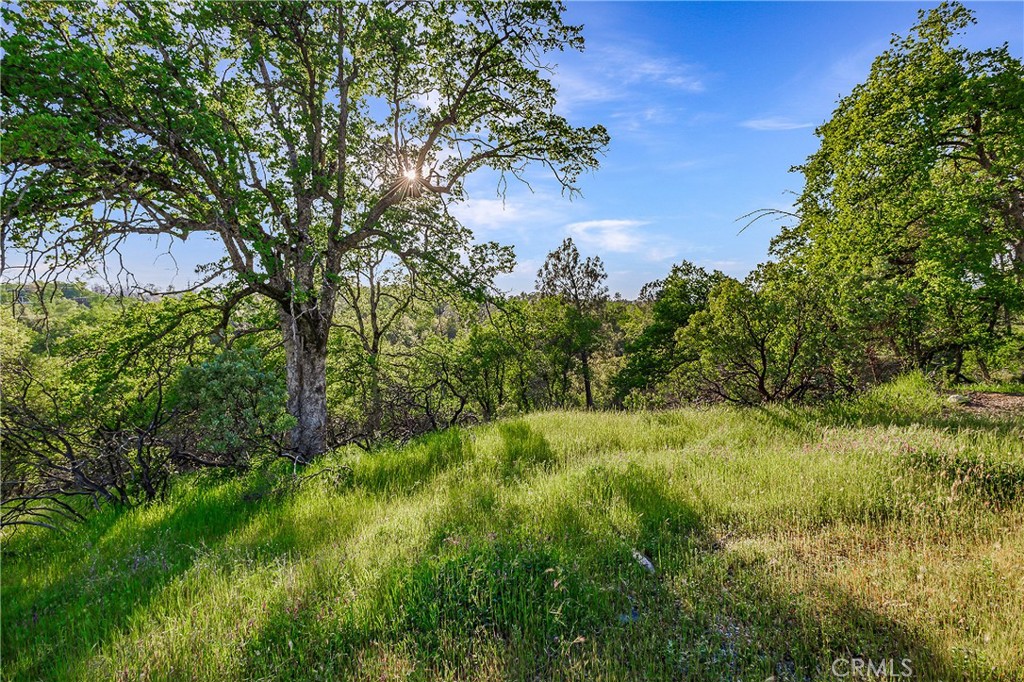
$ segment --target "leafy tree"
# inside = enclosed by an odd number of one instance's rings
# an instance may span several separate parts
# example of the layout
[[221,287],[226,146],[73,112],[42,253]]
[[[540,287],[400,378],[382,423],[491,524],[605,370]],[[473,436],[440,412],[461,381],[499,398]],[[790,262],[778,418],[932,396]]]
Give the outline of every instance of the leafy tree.
[[558,298],[534,296],[525,301],[526,322],[525,332],[530,341],[528,345],[530,361],[525,371],[529,377],[527,381],[527,393],[533,396],[533,405],[537,407],[565,407],[571,400],[570,396],[578,359],[575,355],[576,341],[571,309]]
[[715,396],[736,403],[780,402],[830,394],[848,384],[842,372],[841,343],[835,323],[826,315],[821,288],[802,274],[777,264],[763,264],[742,283],[730,278],[721,280],[711,292],[707,308],[694,314],[686,328],[679,330],[676,343],[695,352],[698,358],[691,367],[699,382]]
[[363,3],[358,1],[255,3],[110,3],[90,5],[69,1],[4,5],[2,153],[8,200],[3,206],[3,241],[58,272],[102,258],[129,235],[165,235],[182,240],[209,235],[221,241],[227,257],[204,270],[208,283],[225,274],[233,276],[231,302],[255,292],[275,302],[286,353],[288,410],[295,420],[290,444],[297,461],[306,461],[325,449],[327,347],[346,255],[370,239],[379,240],[414,269],[480,290],[509,259],[495,244],[469,245],[471,235],[448,216],[447,206],[463,196],[463,179],[483,166],[518,177],[532,162],[548,168],[569,192],[580,173],[595,166],[608,137],[603,127],[575,128],[554,112],[556,90],[546,77],[545,52],[583,46],[579,27],[564,25],[560,3],[468,2]]
[[[257,457],[282,455],[291,418],[284,410],[284,367],[281,346],[265,333],[266,308],[253,299],[238,307],[228,327],[221,327],[223,312],[217,300],[196,293],[147,301],[132,297],[104,298],[75,285],[70,308],[49,303],[46,315],[37,310],[43,305],[34,294],[18,305],[3,308],[4,352],[0,353],[0,424],[4,437],[0,525],[37,521],[49,525],[72,516],[68,499],[87,495],[94,502],[126,506],[160,497],[173,474],[207,466],[246,469]],[[59,286],[67,296],[73,287]]]
[[459,288],[437,282],[426,282],[383,249],[367,248],[353,253],[340,290],[341,306],[334,325],[339,329],[332,341],[328,376],[332,415],[332,436],[340,442],[354,442],[366,448],[382,439],[402,439],[429,429],[478,416],[485,420],[493,418],[505,396],[506,340],[490,322],[494,306],[460,296]]
[[864,346],[887,345],[896,354],[919,366],[945,365],[959,376],[965,348],[984,348],[1009,331],[1009,320],[1024,308],[1024,97],[1024,67],[1004,46],[975,52],[953,45],[954,38],[975,21],[970,11],[959,4],[944,4],[920,15],[920,21],[905,38],[894,37],[891,48],[876,59],[866,81],[841,100],[831,119],[818,130],[822,146],[801,168],[807,183],[799,201],[800,225],[784,232],[774,247],[776,255],[794,258],[824,282],[831,282],[842,319],[864,333]]
[[508,392],[509,376],[512,371],[516,345],[486,316],[490,311],[484,310],[482,315],[468,321],[466,330],[458,340],[459,356],[457,361],[462,373],[462,381],[473,404],[481,419],[487,421],[496,418],[509,397]]
[[559,247],[549,254],[538,273],[536,288],[540,295],[560,299],[567,307],[565,340],[568,345],[568,352],[579,359],[585,394],[586,406],[589,410],[594,408],[590,359],[600,340],[598,334],[601,326],[600,311],[609,294],[604,282],[607,277],[600,257],[589,257],[582,259],[572,239],[567,237]]
[[396,328],[411,309],[416,298],[425,296],[425,289],[417,280],[415,272],[409,270],[388,250],[371,242],[353,251],[346,257],[345,272],[340,276],[339,311],[334,324],[346,338],[336,338],[332,361],[344,364],[346,369],[338,374],[335,381],[346,386],[348,394],[358,398],[361,424],[355,429],[366,443],[375,440],[384,422],[383,385],[388,362],[388,336],[395,336]]
[[667,379],[672,372],[685,362],[696,359],[693,349],[677,346],[676,331],[686,326],[692,315],[706,307],[711,290],[726,277],[720,272],[711,273],[687,261],[673,266],[667,278],[649,283],[643,287],[639,297],[641,304],[650,304],[651,320],[636,337],[628,342],[625,349],[627,358],[625,366],[614,378],[615,399],[619,404],[631,391],[648,391]]

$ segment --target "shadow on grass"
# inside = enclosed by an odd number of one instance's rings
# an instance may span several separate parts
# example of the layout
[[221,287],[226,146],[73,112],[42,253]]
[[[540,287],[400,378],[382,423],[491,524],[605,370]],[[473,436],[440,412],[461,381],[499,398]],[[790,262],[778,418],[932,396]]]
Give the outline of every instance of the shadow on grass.
[[921,413],[911,410],[904,410],[897,404],[880,406],[836,403],[822,408],[814,413],[814,419],[823,424],[833,426],[897,426],[901,427],[918,426],[937,430],[986,432],[999,437],[1021,434],[1022,426],[1020,420],[996,416],[988,416],[960,411],[950,407],[945,407],[940,410]]
[[757,420],[807,438],[812,438],[818,433],[819,429],[818,415],[812,412],[807,408],[798,408],[782,405],[756,406],[749,408]]
[[[444,500],[421,543],[380,569],[374,580],[356,581],[351,574],[333,582],[313,580],[276,600],[267,620],[242,643],[239,677],[244,679],[413,679],[831,680],[830,666],[835,659],[910,660],[917,679],[946,680],[987,679],[967,661],[953,660],[925,634],[867,606],[823,577],[799,588],[774,567],[770,556],[749,555],[721,546],[705,526],[698,511],[674,494],[665,471],[632,464],[552,472],[554,458],[544,437],[521,422],[502,425],[502,446],[486,476],[431,489]],[[102,565],[79,556],[61,578],[36,591],[10,594],[5,588],[3,650],[6,676],[14,679],[84,678],[83,667],[93,651],[127,626],[176,577],[188,571],[203,554],[203,546],[214,547],[251,520],[260,504],[247,503],[235,486],[220,487],[182,498],[167,514],[133,526],[131,515],[113,517],[94,536],[105,553]],[[410,472],[401,472],[398,452],[355,471],[356,485],[381,492],[405,491],[473,455],[463,435],[455,430],[427,440],[409,457]],[[268,534],[269,551],[310,550],[309,543],[283,527]],[[1017,496],[1019,472],[992,484]],[[339,585],[350,578],[358,593],[339,595]],[[651,573],[638,560],[637,553],[655,564]],[[342,541],[355,527],[334,533]]]
[[496,466],[499,476],[506,480],[521,478],[529,475],[539,468],[547,468],[556,461],[556,457],[550,445],[543,435],[533,429],[523,421],[512,421],[499,424],[498,429],[503,444],[496,452]]
[[[91,656],[177,577],[189,570],[207,547],[214,547],[260,508],[244,501],[234,486],[228,485],[189,495],[177,504],[104,515],[95,519],[77,535],[67,540],[62,554],[72,554],[63,577],[35,590],[19,591],[17,584],[4,586],[3,653],[5,679],[50,679],[83,677],[87,659]],[[33,571],[31,554],[5,565],[5,572]],[[140,521],[147,513],[155,516],[151,522]],[[155,511],[163,507],[171,510],[164,516]]]
[[[698,555],[671,583],[671,593],[683,607],[682,614],[663,609],[637,638],[648,653],[638,658],[651,679],[816,680],[836,679],[831,670],[834,662],[860,658],[876,662],[895,661],[897,675],[905,658],[909,661],[916,679],[955,681],[982,678],[962,669],[925,634],[909,628],[886,615],[865,606],[861,599],[823,578],[797,587],[771,568],[770,556],[745,557],[729,551]],[[621,656],[636,657],[634,644],[614,642],[609,646]],[[658,637],[661,630],[680,636]]]
[[953,493],[962,498],[975,500],[997,509],[1006,508],[1024,497],[1024,463],[987,458],[976,452],[948,452],[928,450],[915,450],[907,456],[909,464],[915,469],[934,475]]
[[[723,548],[710,537],[694,510],[674,497],[657,472],[629,465],[619,469],[596,467],[586,471],[559,497],[534,512],[489,501],[477,507],[456,499],[452,514],[441,517],[445,530],[429,534],[438,540],[407,560],[391,566],[348,608],[331,612],[330,596],[310,591],[301,598],[302,610],[275,614],[246,647],[243,676],[282,679],[535,679],[754,680],[830,680],[833,660],[857,658],[895,662],[897,672],[907,658],[916,678],[953,681],[986,678],[936,648],[928,636],[864,605],[863,601],[823,579],[800,588],[785,581],[767,556],[748,556]],[[655,563],[655,573],[645,569],[632,552],[636,549]]]

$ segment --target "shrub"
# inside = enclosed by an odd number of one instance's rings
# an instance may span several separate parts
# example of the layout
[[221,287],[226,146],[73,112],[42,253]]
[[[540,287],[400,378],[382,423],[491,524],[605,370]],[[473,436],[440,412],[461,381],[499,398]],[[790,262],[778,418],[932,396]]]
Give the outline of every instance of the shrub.
[[280,368],[271,366],[256,347],[238,351],[229,348],[199,365],[183,367],[174,388],[176,417],[173,439],[174,456],[194,462],[220,466],[247,466],[252,459],[261,456],[275,456],[286,450],[286,436],[295,419],[285,412],[287,392]]

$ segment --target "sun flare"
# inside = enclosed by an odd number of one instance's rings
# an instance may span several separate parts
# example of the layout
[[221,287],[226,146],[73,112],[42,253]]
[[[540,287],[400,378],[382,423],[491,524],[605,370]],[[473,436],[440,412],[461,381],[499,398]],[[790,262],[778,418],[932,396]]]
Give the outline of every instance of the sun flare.
[[419,175],[416,169],[411,168],[403,172],[403,176],[406,180],[410,182],[414,182],[418,180]]

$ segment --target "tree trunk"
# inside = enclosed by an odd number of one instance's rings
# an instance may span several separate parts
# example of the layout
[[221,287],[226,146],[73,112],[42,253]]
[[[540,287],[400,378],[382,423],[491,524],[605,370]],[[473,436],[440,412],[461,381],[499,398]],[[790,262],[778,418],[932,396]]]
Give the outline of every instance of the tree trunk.
[[294,314],[289,310],[279,310],[279,316],[283,335],[286,359],[288,400],[286,409],[297,421],[290,434],[290,453],[297,462],[305,464],[326,450],[326,424],[327,420],[326,377],[327,341],[330,321],[322,319],[316,307],[307,307]]
[[594,406],[591,381],[591,376],[589,364],[589,353],[585,352],[581,354],[582,371],[585,391],[586,406],[588,410],[592,410]]
[[366,417],[365,434],[369,442],[376,441],[381,430],[383,422],[383,397],[380,382],[380,358],[378,353],[374,351],[371,355],[370,364],[370,403]]
[[950,372],[951,383],[955,384],[968,383],[969,380],[962,374],[962,370],[964,359],[964,350],[962,346],[957,346],[955,350],[955,355],[954,366]]
[[976,357],[976,362],[981,373],[983,380],[987,382],[991,382],[991,375],[983,356],[980,351],[975,351]]

